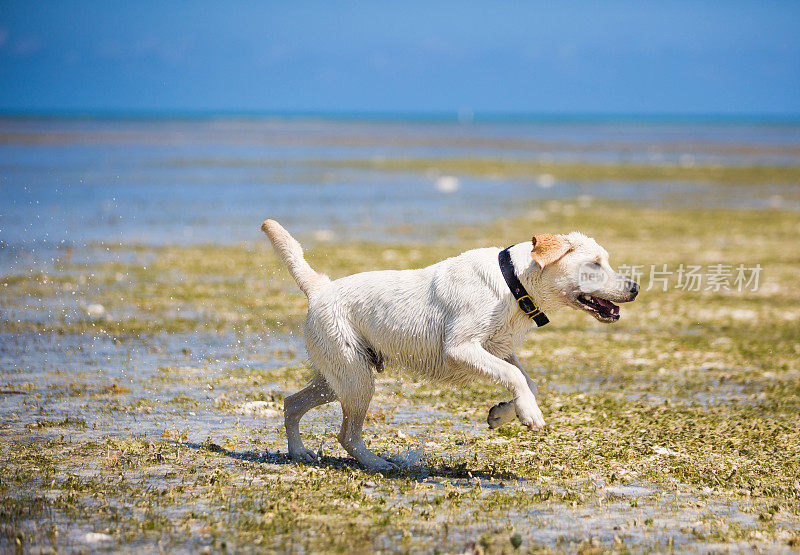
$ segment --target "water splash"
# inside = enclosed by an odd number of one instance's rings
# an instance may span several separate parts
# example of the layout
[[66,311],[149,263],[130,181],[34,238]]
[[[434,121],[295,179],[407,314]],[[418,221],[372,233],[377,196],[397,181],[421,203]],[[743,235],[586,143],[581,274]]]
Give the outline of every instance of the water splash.
[[316,451],[317,454],[320,459],[324,456],[324,448],[326,441],[329,437],[335,437],[334,433],[337,429],[331,414],[326,414],[323,416],[324,430],[320,442],[319,446]]
[[420,437],[417,447],[403,452],[392,458],[393,462],[399,462],[405,468],[416,466],[423,457],[424,455],[425,446],[427,439],[427,433],[423,433]]

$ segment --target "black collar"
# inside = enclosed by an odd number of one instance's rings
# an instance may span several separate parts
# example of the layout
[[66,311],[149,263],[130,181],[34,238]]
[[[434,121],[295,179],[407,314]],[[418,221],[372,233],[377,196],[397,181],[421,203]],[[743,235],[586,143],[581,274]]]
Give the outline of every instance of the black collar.
[[513,264],[509,250],[511,246],[499,252],[498,258],[501,271],[504,278],[510,290],[517,301],[520,309],[540,327],[547,324],[549,320],[534,303],[515,273]]

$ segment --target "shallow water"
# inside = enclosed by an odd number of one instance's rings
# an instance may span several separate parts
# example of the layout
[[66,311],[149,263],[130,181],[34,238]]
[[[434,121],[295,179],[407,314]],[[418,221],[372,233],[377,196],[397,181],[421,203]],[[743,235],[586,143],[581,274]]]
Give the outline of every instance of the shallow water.
[[461,178],[452,186],[436,188],[439,176],[308,166],[307,160],[395,157],[505,157],[600,162],[743,164],[800,164],[800,124],[629,123],[530,122],[504,123],[295,121],[268,119],[212,119],[182,120],[0,119],[0,243],[5,264],[26,255],[39,262],[53,256],[53,247],[94,242],[156,244],[205,242],[224,243],[261,240],[258,224],[266,217],[276,218],[304,238],[365,238],[387,240],[424,240],[442,236],[454,225],[479,224],[512,214],[537,201],[585,196],[651,203],[766,206],[785,191],[786,187],[761,188],[756,194],[709,189],[696,184],[639,182],[553,183],[543,180]]

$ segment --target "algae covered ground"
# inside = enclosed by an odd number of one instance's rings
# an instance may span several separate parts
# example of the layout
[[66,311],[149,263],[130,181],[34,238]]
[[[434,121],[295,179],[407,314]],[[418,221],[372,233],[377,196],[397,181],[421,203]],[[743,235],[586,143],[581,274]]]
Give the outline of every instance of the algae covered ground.
[[[615,265],[641,266],[642,293],[635,303],[623,306],[621,322],[606,326],[574,311],[552,315],[550,326],[531,332],[519,356],[539,385],[538,399],[549,428],[532,434],[515,423],[491,432],[484,423],[489,408],[508,394],[493,385],[478,383],[459,389],[419,381],[392,367],[380,375],[365,434],[368,445],[378,452],[406,456],[408,467],[394,474],[368,473],[358,468],[335,441],[340,414],[334,404],[311,413],[305,421],[306,444],[322,452],[322,463],[311,467],[287,461],[281,401],[307,380],[302,334],[305,300],[265,243],[180,245],[92,244],[58,250],[49,264],[12,270],[1,279],[0,545],[4,551],[171,551],[512,552],[791,551],[800,549],[800,256],[800,223],[794,210],[674,209],[585,198],[521,204],[514,215],[487,225],[455,228],[428,242],[307,239],[310,264],[335,278],[366,269],[419,267],[475,246],[511,244],[539,232],[585,231],[607,247]],[[737,266],[761,268],[757,283],[735,283]],[[678,271],[700,265],[703,280],[695,291]],[[721,284],[718,264],[732,267]]]
[[[367,122],[231,118],[145,120],[0,118],[0,549],[4,552],[315,552],[531,553],[672,552],[792,552],[800,550],[800,219],[800,126],[790,123],[638,122]],[[584,231],[608,248],[614,264],[641,282],[643,290],[615,325],[604,325],[575,310],[550,315],[552,324],[530,332],[518,355],[538,384],[538,399],[549,428],[534,434],[513,423],[492,432],[486,425],[487,410],[509,393],[479,381],[461,389],[420,381],[396,367],[379,374],[364,438],[374,451],[405,458],[405,468],[393,474],[368,473],[358,468],[335,441],[341,414],[335,403],[311,412],[303,422],[306,446],[321,452],[321,464],[309,466],[288,461],[282,421],[283,398],[304,386],[309,376],[301,331],[307,301],[272,253],[258,226],[267,217],[276,217],[304,243],[311,265],[335,278],[363,270],[420,267],[477,246],[505,246],[544,232]]]

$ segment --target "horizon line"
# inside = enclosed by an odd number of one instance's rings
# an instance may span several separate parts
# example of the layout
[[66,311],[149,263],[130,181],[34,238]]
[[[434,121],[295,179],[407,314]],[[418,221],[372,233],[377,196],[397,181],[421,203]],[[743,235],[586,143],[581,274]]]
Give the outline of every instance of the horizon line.
[[149,120],[260,119],[313,120],[379,122],[482,123],[546,122],[565,123],[637,123],[751,123],[800,124],[800,113],[757,113],[667,112],[558,112],[439,110],[208,110],[147,109],[139,110],[117,109],[0,109],[0,118],[13,119],[64,119]]

